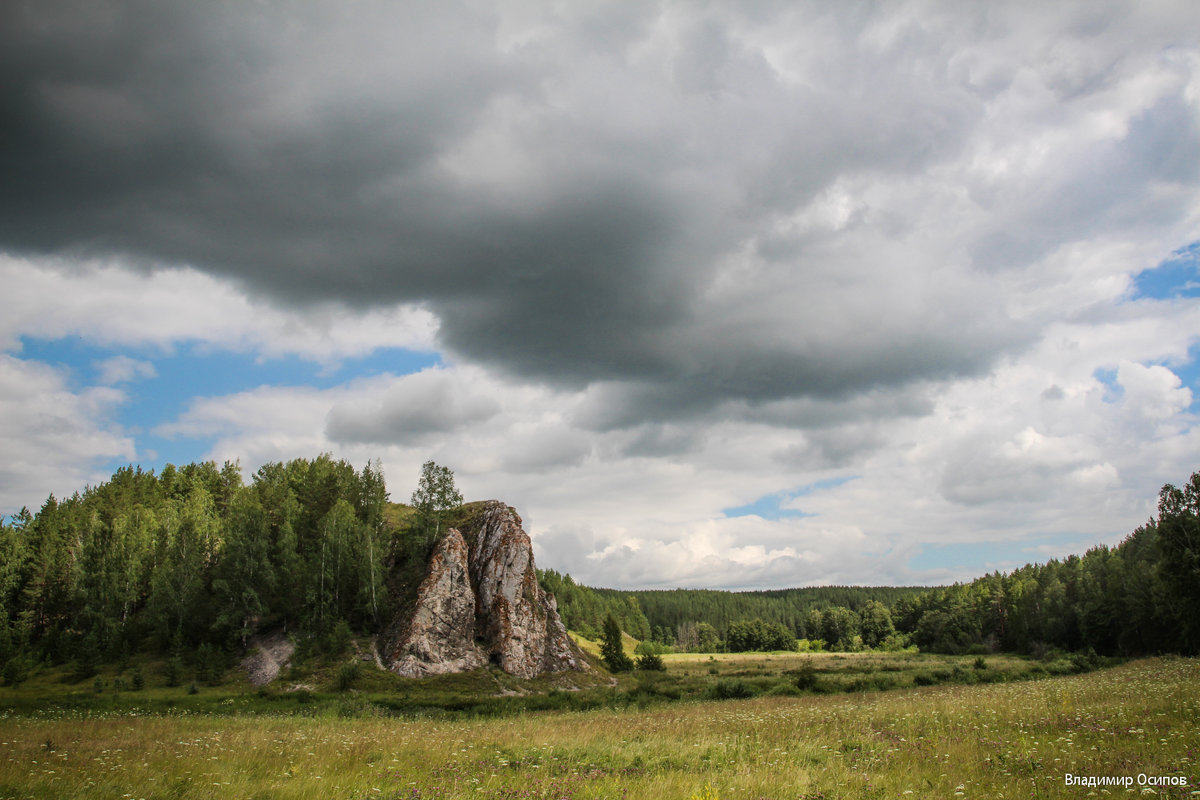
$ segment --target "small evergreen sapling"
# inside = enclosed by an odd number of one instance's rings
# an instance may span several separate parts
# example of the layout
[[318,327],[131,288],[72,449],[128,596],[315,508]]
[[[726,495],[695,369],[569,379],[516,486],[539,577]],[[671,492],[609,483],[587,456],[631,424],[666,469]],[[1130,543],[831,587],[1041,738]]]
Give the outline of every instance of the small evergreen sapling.
[[621,630],[617,621],[613,615],[609,614],[606,618],[604,623],[603,640],[601,646],[601,656],[607,668],[612,672],[623,672],[632,670],[634,665],[632,661],[624,651]]

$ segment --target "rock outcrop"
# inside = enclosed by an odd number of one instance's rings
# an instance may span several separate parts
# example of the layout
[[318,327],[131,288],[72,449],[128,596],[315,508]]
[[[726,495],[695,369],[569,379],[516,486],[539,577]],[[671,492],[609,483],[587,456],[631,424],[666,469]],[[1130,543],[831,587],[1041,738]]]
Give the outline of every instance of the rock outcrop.
[[291,658],[295,650],[295,645],[284,631],[277,630],[270,633],[252,636],[247,643],[248,654],[241,663],[248,674],[250,682],[256,686],[263,686],[275,680],[282,668],[289,666]]
[[489,501],[459,529],[451,529],[436,547],[410,615],[390,626],[394,634],[382,644],[383,660],[388,669],[412,677],[469,670],[491,662],[517,677],[530,678],[549,672],[586,669],[585,661],[570,639],[559,616],[554,597],[543,592],[537,580],[531,543],[516,512],[499,501]]
[[459,531],[451,529],[439,544],[430,560],[428,573],[418,590],[417,602],[403,639],[384,656],[386,665],[395,672],[412,677],[470,670],[486,664],[487,659],[475,642],[475,599],[471,584],[467,546]]

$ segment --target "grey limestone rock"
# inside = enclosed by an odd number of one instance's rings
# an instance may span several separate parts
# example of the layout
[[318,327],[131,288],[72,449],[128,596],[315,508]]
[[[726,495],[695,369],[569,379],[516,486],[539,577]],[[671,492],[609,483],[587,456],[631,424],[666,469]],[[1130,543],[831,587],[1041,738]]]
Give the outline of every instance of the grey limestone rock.
[[470,670],[490,662],[513,675],[529,679],[545,673],[587,669],[584,659],[571,641],[562,622],[553,596],[543,592],[537,580],[531,542],[517,513],[500,501],[488,501],[460,527],[449,531],[436,548],[409,620],[396,620],[391,629],[400,632],[384,652],[384,663],[395,672],[412,677]]
[[486,657],[475,642],[475,599],[468,570],[467,547],[460,533],[452,529],[442,539],[430,560],[428,572],[418,591],[416,607],[401,639],[384,656],[386,664],[395,672],[411,677],[471,670],[486,663]]

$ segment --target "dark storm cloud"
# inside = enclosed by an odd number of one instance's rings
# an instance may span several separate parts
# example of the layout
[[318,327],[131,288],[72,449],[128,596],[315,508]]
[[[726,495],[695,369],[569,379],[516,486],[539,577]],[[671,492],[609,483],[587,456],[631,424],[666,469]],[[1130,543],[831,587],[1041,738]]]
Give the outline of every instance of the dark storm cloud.
[[[379,18],[379,8],[366,4],[313,19],[313,5],[299,6],[309,17],[296,20],[280,6],[204,8],[196,3],[110,3],[8,5],[0,45],[3,73],[3,237],[7,247],[125,254],[142,260],[189,264],[235,276],[294,299],[331,296],[359,302],[378,290],[399,255],[388,253],[397,242],[424,230],[454,197],[422,175],[445,141],[460,137],[490,95],[512,84],[515,65],[487,58],[487,26],[446,25],[444,20]],[[408,276],[418,285],[441,280],[431,274],[432,253]],[[429,243],[418,240],[410,249],[421,251]]]
[[[667,9],[634,3],[591,11],[480,8],[477,4],[128,2],[9,2],[0,13],[0,250],[120,258],[147,268],[182,264],[234,279],[261,295],[298,306],[332,299],[355,307],[420,302],[439,316],[441,344],[459,356],[523,377],[578,387],[603,382],[613,402],[594,413],[593,426],[623,426],[709,411],[725,402],[760,404],[795,397],[845,398],[861,391],[977,372],[1030,338],[998,306],[938,290],[898,308],[891,298],[900,280],[931,268],[917,256],[864,265],[869,253],[829,254],[815,233],[790,230],[788,221],[845,177],[921,174],[958,155],[984,116],[983,103],[1006,84],[959,69],[946,30],[853,9],[764,5],[751,11]],[[1149,115],[1113,171],[1145,180],[1135,160],[1173,127],[1166,110]],[[1046,250],[1055,236],[1035,227],[1031,235],[994,231],[987,247],[995,260]],[[752,37],[772,38],[800,52],[785,76]],[[436,430],[439,420],[403,420],[400,411],[382,409],[380,425]],[[766,270],[728,288],[730,263],[747,258]],[[902,236],[914,223],[899,217],[870,221],[879,236]],[[351,439],[365,435],[346,420],[333,417],[330,428]],[[1079,203],[1070,174],[1057,198]],[[862,210],[839,225],[867,224]],[[1086,73],[1072,83],[1080,93],[1090,86]],[[969,18],[947,31],[976,30]],[[1163,157],[1185,164],[1190,150]],[[894,38],[863,30],[903,30]]]
[[544,191],[500,197],[447,173],[439,161],[479,127],[488,104],[512,93],[536,93],[546,65],[497,51],[492,20],[446,4],[422,16],[365,3],[315,16],[313,5],[204,8],[192,4],[118,3],[9,7],[2,41],[4,147],[0,159],[0,243],[11,250],[121,255],[147,263],[187,264],[236,278],[256,290],[292,303],[335,298],[353,304],[426,301],[441,314],[446,345],[521,373],[577,380],[662,370],[664,358],[647,344],[678,315],[684,279],[670,248],[684,222],[675,199],[617,142],[587,142],[598,134],[550,119],[539,166],[553,172]]

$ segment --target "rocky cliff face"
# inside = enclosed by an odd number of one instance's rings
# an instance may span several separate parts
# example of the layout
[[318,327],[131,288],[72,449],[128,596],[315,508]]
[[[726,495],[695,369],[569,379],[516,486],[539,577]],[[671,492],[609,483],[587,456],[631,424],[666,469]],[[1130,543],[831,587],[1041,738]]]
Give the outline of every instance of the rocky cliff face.
[[418,592],[413,612],[391,626],[392,635],[383,641],[382,655],[387,668],[410,677],[469,670],[491,662],[511,674],[528,679],[544,673],[586,669],[585,662],[569,638],[552,596],[547,596],[537,582],[531,543],[516,512],[499,501],[489,501],[459,529],[451,529],[437,546]]

